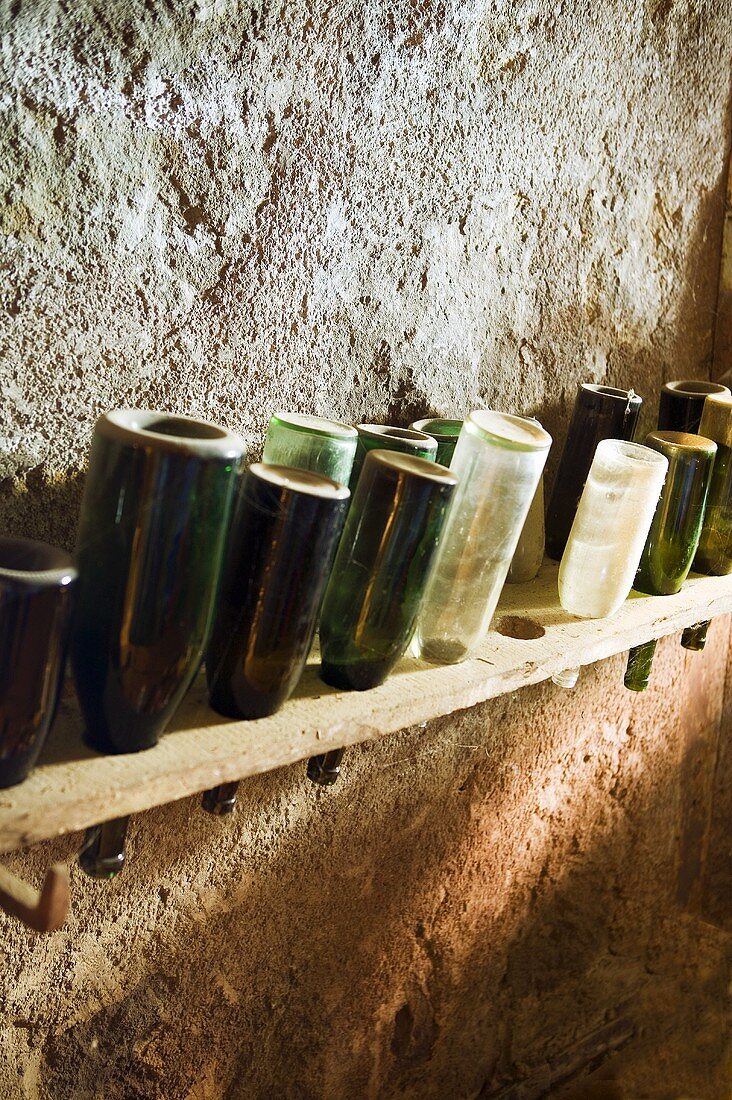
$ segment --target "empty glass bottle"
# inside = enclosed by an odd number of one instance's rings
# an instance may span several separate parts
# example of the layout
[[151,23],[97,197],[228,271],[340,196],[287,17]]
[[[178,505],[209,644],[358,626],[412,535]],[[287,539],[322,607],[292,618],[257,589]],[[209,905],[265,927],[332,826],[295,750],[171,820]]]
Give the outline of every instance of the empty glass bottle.
[[[327,588],[320,623],[321,677],[332,686],[363,691],[382,683],[410,643],[429,568],[433,560],[457,478],[452,472],[432,462],[378,449],[367,454]],[[310,758],[306,774],[315,783],[328,786],[338,779],[343,752],[341,748]]]
[[699,545],[694,561],[694,571],[708,575],[722,576],[732,573],[732,394],[713,394],[705,401],[699,433],[717,444],[717,456],[714,465]]
[[125,862],[125,843],[130,817],[126,816],[99,824],[87,829],[78,857],[80,867],[92,878],[110,880],[122,872]]
[[486,636],[522,528],[541,475],[552,439],[540,426],[520,417],[487,410],[471,412],[463,425],[450,469],[460,478],[427,583],[424,601],[418,616],[413,647],[418,656],[433,663],[457,663],[473,653]]
[[[721,393],[713,393],[706,398],[699,430],[700,434],[717,442],[717,451],[702,529],[702,534],[693,567],[697,573],[720,576],[732,573],[732,395]],[[681,644],[689,650],[701,651],[705,647],[709,621],[703,621],[683,630]]]
[[[542,472],[516,547],[506,579],[507,583],[526,583],[536,577],[543,561],[545,548],[544,474]],[[539,424],[539,421],[532,417],[526,417],[533,422]]]
[[373,450],[366,457],[327,588],[320,622],[321,676],[330,685],[361,690],[379,685],[406,649],[411,638],[427,577],[458,477],[435,463],[405,455]]
[[40,754],[54,718],[62,686],[77,573],[75,562],[64,552],[47,544],[27,539],[0,537],[0,788],[13,786],[26,778]]
[[729,388],[721,384],[702,380],[690,379],[669,382],[663,385],[659,395],[658,430],[703,434],[700,430],[700,423],[706,398],[709,394],[730,394]]
[[452,459],[459,435],[464,421],[456,419],[433,418],[419,420],[410,424],[410,429],[430,435],[436,440],[437,446],[435,461],[440,464],[449,467]]
[[295,413],[279,412],[271,417],[266,436],[262,461],[267,464],[298,468],[318,473],[341,484],[348,485],[355,455],[358,436],[355,428],[349,425],[320,417]]
[[[645,444],[666,457],[670,465],[643,551],[633,586],[637,591],[659,596],[678,592],[689,572],[698,544],[708,492],[715,460],[716,444],[700,435],[677,432],[655,431],[647,435]],[[648,686],[656,640],[631,649],[624,681],[627,689],[643,691]]]
[[211,624],[237,476],[245,447],[239,437],[219,426],[192,418],[142,410],[114,410],[98,419],[95,428],[77,538],[78,598],[71,638],[71,654],[77,690],[89,740],[102,751],[127,752],[148,748],[157,742],[200,667]]
[[223,574],[215,622],[206,656],[206,668],[211,707],[227,717],[252,719],[274,713],[290,695],[302,673],[315,631],[319,612],[341,531],[350,495],[347,488],[312,472],[254,463],[243,476]]
[[606,386],[586,383],[580,385],[563,451],[546,511],[546,553],[557,562],[561,559],[589,470],[599,442],[604,439],[632,440],[643,399],[632,391]]
[[399,452],[426,459],[435,460],[437,452],[437,440],[424,432],[398,427],[373,424],[361,424],[356,426],[358,435],[357,447],[349,486],[353,494],[359,478],[366,454],[370,451],[376,449]]
[[[630,592],[668,468],[667,457],[650,448],[624,441],[606,439],[599,443],[584,488],[559,569],[559,595],[562,608],[577,617],[603,618],[616,613]],[[568,688],[575,685],[579,669],[570,668],[554,677],[554,681]]]

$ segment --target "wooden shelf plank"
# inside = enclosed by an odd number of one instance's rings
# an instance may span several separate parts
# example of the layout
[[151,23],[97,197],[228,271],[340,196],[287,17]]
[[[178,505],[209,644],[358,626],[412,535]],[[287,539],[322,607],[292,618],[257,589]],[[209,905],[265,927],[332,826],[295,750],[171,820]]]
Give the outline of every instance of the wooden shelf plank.
[[557,565],[546,561],[536,582],[506,587],[493,626],[510,615],[543,627],[544,636],[527,641],[491,632],[479,656],[460,665],[437,667],[406,658],[382,687],[363,693],[335,691],[318,680],[316,658],[312,657],[297,694],[277,715],[247,723],[222,719],[207,708],[204,677],[198,679],[159,745],[143,753],[121,756],[97,756],[81,741],[81,721],[73,693],[65,697],[40,765],[24,784],[0,792],[0,851],[7,851],[102,821],[176,800],[223,782],[265,772],[330,749],[374,739],[541,681],[567,668],[586,665],[628,649],[632,645],[679,631],[686,625],[732,611],[732,578],[690,578],[679,595],[663,597],[632,596],[611,620],[579,620],[564,613],[557,601]]

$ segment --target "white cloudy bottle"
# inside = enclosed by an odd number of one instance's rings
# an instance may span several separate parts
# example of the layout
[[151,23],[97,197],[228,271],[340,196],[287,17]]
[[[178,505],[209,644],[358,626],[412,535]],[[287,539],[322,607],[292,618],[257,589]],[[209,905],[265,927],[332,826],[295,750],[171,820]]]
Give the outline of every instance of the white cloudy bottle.
[[[668,469],[668,460],[659,452],[638,444],[607,438],[598,444],[561,561],[559,572],[559,597],[562,607],[571,614],[586,618],[605,618],[617,612],[630,592]],[[567,687],[575,686],[579,669],[570,669],[557,675],[555,681]]]
[[485,410],[470,413],[461,431],[450,468],[459,479],[426,588],[413,643],[413,653],[433,663],[456,663],[466,658],[478,647],[487,633],[516,545],[539,481],[552,439],[539,425],[518,416]]

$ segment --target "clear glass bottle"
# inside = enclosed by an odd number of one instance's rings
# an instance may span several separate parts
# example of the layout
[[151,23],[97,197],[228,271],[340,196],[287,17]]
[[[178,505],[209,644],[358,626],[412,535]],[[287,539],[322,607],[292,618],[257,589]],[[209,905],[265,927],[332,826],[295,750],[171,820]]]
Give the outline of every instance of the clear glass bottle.
[[375,449],[399,452],[434,461],[437,453],[437,440],[424,432],[393,426],[373,424],[358,424],[356,428],[358,435],[356,452],[349,486],[353,495],[367,453]]
[[546,511],[546,552],[553,560],[560,561],[598,443],[605,438],[632,440],[643,400],[634,391],[594,384],[580,384],[565,444]]
[[436,440],[437,446],[435,461],[439,464],[449,467],[452,459],[459,435],[463,425],[463,421],[458,419],[434,418],[418,420],[410,424],[410,429],[430,435]]
[[486,636],[522,528],[541,476],[552,439],[541,427],[520,417],[488,410],[470,412],[463,426],[450,468],[460,478],[450,509],[417,621],[413,649],[418,656],[433,663],[457,663],[475,651]]
[[[641,558],[639,567],[633,586],[637,591],[656,596],[668,595],[679,591],[689,572],[698,545],[710,483],[715,462],[716,444],[700,435],[680,432],[656,431],[648,434],[644,443],[668,458],[669,468]],[[631,649],[624,680],[625,685],[629,690],[642,691],[648,686],[656,644],[655,639]]]
[[278,412],[271,417],[266,435],[262,463],[297,468],[317,473],[341,484],[348,485],[352,470],[358,438],[358,434],[355,428],[347,424],[315,416],[294,413]]

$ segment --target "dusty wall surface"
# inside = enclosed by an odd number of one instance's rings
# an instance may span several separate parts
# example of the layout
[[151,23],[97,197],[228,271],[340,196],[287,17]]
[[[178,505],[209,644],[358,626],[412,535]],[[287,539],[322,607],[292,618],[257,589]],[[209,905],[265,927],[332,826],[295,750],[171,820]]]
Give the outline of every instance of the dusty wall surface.
[[[243,432],[255,453],[270,412],[282,405],[348,418],[404,422],[427,412],[460,414],[476,403],[539,415],[558,440],[579,380],[608,381],[654,395],[662,379],[710,372],[729,130],[732,6],[728,1],[564,2],[226,3],[58,3],[18,0],[2,7],[0,110],[2,391],[0,524],[5,529],[72,544],[84,459],[95,415],[111,406],[135,404],[212,416]],[[622,658],[590,670],[574,697],[546,685],[352,753],[343,782],[327,793],[307,788],[299,766],[247,783],[234,821],[213,821],[188,801],[143,815],[135,824],[128,870],[110,887],[73,877],[75,912],[68,929],[41,941],[2,921],[0,1097],[19,1098],[487,1097],[518,1080],[566,1080],[600,1050],[628,1045],[616,1079],[646,1072],[627,1052],[661,1027],[665,1036],[694,1032],[696,1054],[652,1073],[641,1096],[677,1096],[703,1082],[701,1096],[726,1099],[723,1012],[727,939],[699,921],[723,700],[728,624],[718,621],[704,656],[685,656],[672,639],[660,646],[654,687],[640,699],[621,689]],[[78,836],[13,857],[11,865],[37,881],[50,857],[72,855]]]

